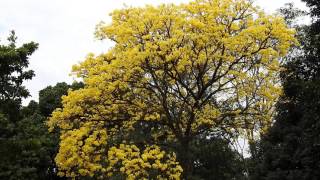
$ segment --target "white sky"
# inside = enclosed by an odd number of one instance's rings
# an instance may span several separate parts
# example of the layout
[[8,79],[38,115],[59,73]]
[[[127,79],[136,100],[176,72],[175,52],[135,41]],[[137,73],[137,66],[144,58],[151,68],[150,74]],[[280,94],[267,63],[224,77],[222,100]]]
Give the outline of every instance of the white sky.
[[[101,21],[110,22],[110,18],[108,15],[112,10],[124,7],[124,4],[131,6],[142,6],[146,4],[177,3],[189,2],[191,0],[0,0],[0,40],[5,41],[10,30],[15,30],[20,44],[27,42],[34,41],[40,44],[39,48],[32,56],[30,60],[30,68],[35,71],[36,77],[26,83],[27,88],[30,90],[32,97],[24,101],[24,105],[31,99],[38,100],[38,91],[49,85],[54,85],[58,82],[72,82],[74,78],[69,76],[72,65],[82,61],[89,52],[99,54],[108,50],[110,43],[103,41],[95,40],[93,33],[95,29],[96,24]],[[256,0],[256,4],[270,13],[281,7],[288,2],[293,2],[298,7],[305,8],[304,4],[298,0]]]

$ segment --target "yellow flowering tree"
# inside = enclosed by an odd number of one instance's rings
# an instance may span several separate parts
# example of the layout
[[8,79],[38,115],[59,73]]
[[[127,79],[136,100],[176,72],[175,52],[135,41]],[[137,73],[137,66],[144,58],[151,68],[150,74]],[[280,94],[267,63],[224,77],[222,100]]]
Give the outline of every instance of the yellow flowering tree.
[[99,178],[124,177],[130,179],[179,179],[182,174],[186,177],[192,173],[194,161],[190,156],[190,142],[197,136],[211,136],[218,132],[244,136],[252,140],[256,134],[263,133],[271,124],[273,113],[273,107],[281,91],[278,80],[279,60],[295,42],[293,30],[287,28],[282,18],[274,15],[266,15],[248,0],[195,0],[188,4],[176,5],[147,6],[143,8],[128,8],[114,11],[112,15],[112,23],[108,25],[102,23],[98,26],[96,34],[99,38],[112,40],[116,43],[107,53],[97,56],[89,55],[85,61],[74,67],[73,72],[84,80],[85,85],[83,89],[69,92],[68,96],[63,97],[63,108],[55,110],[48,122],[50,129],[59,128],[61,132],[60,149],[56,161],[61,174],[69,177],[84,176],[92,176]]

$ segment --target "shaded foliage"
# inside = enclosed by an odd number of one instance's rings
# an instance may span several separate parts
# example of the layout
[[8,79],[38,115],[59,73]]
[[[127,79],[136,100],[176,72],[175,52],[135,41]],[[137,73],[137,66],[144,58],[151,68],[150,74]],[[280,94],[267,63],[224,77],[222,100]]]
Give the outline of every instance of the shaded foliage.
[[244,169],[241,168],[244,166],[240,165],[243,163],[241,158],[237,151],[230,148],[228,141],[219,138],[218,136],[214,138],[200,138],[196,140],[192,143],[192,150],[191,150],[194,161],[194,171],[190,179],[213,180],[228,180],[235,179],[240,180],[245,178],[244,173]]

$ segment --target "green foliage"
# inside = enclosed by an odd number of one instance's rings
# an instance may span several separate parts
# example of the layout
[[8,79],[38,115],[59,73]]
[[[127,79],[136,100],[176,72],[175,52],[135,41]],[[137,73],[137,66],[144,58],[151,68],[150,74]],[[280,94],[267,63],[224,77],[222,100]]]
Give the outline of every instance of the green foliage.
[[1,152],[7,156],[1,156],[1,171],[5,173],[0,175],[0,177],[5,177],[8,179],[44,179],[46,178],[49,164],[53,163],[50,158],[50,151],[48,151],[49,146],[52,142],[44,126],[43,122],[46,118],[37,114],[34,115],[24,119],[15,124],[15,134],[11,137],[6,139],[4,142],[6,148],[2,148],[8,152]]
[[17,116],[19,109],[21,99],[29,96],[28,90],[22,85],[23,81],[32,79],[35,73],[31,70],[26,70],[29,64],[29,58],[38,47],[37,43],[32,42],[24,44],[20,47],[16,47],[16,42],[17,38],[14,31],[10,31],[12,32],[8,38],[9,43],[6,45],[0,45],[0,112],[4,113],[11,120],[16,120],[20,118]]

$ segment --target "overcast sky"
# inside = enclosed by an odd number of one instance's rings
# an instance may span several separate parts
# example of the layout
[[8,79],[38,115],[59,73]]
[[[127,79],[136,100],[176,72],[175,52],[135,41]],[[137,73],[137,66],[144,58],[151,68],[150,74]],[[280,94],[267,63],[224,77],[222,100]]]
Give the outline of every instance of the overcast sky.
[[[146,4],[175,3],[180,4],[191,0],[0,0],[0,40],[3,42],[6,38],[10,30],[15,30],[18,37],[18,43],[34,41],[40,44],[39,48],[32,56],[30,60],[30,68],[34,70],[37,75],[32,80],[25,83],[31,93],[32,97],[24,101],[24,105],[31,99],[38,100],[38,91],[49,85],[54,85],[58,82],[67,82],[69,83],[73,81],[73,77],[69,76],[72,65],[82,61],[89,52],[99,54],[106,51],[111,46],[109,42],[96,40],[93,35],[96,24],[101,21],[110,22],[111,18],[107,15],[114,10],[124,7],[124,4],[131,6],[142,6]],[[271,13],[288,2],[293,2],[298,7],[305,8],[304,4],[298,0],[256,0],[256,4]]]

